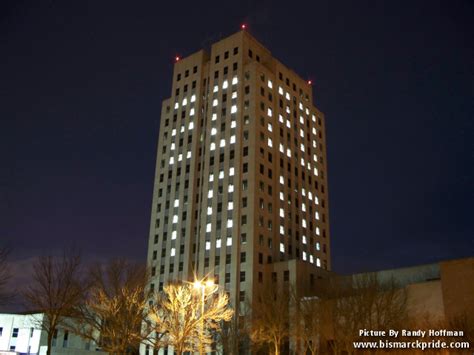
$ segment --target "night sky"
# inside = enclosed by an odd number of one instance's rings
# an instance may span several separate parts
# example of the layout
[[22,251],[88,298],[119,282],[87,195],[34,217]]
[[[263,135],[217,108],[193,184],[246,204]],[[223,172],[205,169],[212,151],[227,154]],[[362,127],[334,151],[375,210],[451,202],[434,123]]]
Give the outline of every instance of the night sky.
[[173,59],[176,54],[186,56],[238,30],[244,21],[252,34],[272,51],[273,55],[303,77],[314,80],[314,104],[325,113],[327,122],[329,194],[333,270],[344,273],[414,265],[474,255],[473,181],[474,55],[474,3],[470,1],[343,1],[271,2],[95,1],[1,1],[0,14],[0,243],[8,242],[13,249],[11,259],[17,266],[42,253],[56,253],[73,242],[90,259],[106,259],[115,255],[145,261],[149,225],[161,101],[170,96]]

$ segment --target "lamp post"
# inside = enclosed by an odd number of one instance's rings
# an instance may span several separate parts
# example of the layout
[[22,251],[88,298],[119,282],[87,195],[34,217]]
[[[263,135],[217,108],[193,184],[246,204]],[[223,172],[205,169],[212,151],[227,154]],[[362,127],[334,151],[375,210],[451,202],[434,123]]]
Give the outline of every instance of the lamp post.
[[[204,316],[205,308],[205,304],[206,288],[212,288],[216,286],[213,281],[214,280],[207,280],[206,282],[200,281],[199,280],[194,282],[194,288],[199,289],[201,293],[201,319],[200,340],[200,344],[199,351],[200,355],[204,355],[204,343],[203,338],[204,340],[205,323]],[[217,288],[214,288],[209,294],[209,295],[215,292]]]

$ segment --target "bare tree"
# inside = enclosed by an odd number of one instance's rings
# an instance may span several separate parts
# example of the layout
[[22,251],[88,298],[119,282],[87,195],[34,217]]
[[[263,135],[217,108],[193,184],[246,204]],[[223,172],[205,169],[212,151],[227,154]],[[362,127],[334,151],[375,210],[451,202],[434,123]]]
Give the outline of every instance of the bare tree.
[[406,293],[404,289],[398,287],[393,279],[382,282],[375,273],[368,274],[358,275],[348,279],[340,278],[334,279],[329,294],[328,304],[331,310],[333,337],[332,345],[335,353],[344,351],[350,354],[354,352],[353,343],[358,337],[359,329],[369,329],[384,330],[400,328],[407,318],[406,305]]
[[322,329],[324,323],[325,301],[318,297],[308,297],[300,298],[294,293],[292,298],[293,304],[293,310],[291,318],[292,327],[292,337],[301,342],[305,355],[308,351],[313,355],[315,355],[321,352],[321,344],[324,338],[323,335],[324,333]]
[[227,323],[223,324],[221,331],[216,334],[217,341],[220,347],[218,350],[223,354],[237,355],[243,351],[245,352],[246,348],[245,346],[248,341],[248,335],[246,329],[244,320],[244,316],[237,317],[234,313],[234,317]]
[[64,251],[62,257],[44,256],[38,258],[34,265],[34,271],[31,285],[23,292],[24,299],[33,310],[44,313],[44,318],[37,321],[39,327],[47,333],[47,355],[51,354],[52,339],[59,327],[64,325],[67,317],[72,315],[74,307],[82,301],[84,296],[85,290],[87,285],[82,278],[81,271],[81,259],[79,254],[75,250]]
[[200,290],[196,290],[192,284],[182,283],[165,285],[163,293],[159,296],[150,316],[151,319],[156,325],[155,333],[164,334],[164,342],[168,345],[173,346],[175,352],[180,355],[186,351],[198,351],[201,344],[204,348],[213,344],[212,335],[217,332],[220,332],[222,323],[231,320],[234,311],[229,307],[227,294],[220,292],[210,292],[204,294],[204,298],[202,301]]
[[278,287],[276,283],[269,283],[264,285],[261,289],[257,291],[256,297],[250,305],[251,312],[250,323],[250,337],[253,342],[257,344],[265,344],[270,345],[273,349],[273,354],[279,355],[282,344],[289,338],[289,317],[290,295],[289,290]]
[[11,275],[8,264],[9,249],[5,247],[1,247],[0,250],[0,305],[3,305],[9,302],[12,296],[11,292],[7,291],[7,285],[11,277]]
[[97,344],[103,350],[111,354],[125,354],[130,351],[138,348],[140,343],[148,339],[151,333],[151,328],[147,322],[147,298],[146,290],[148,279],[148,275],[144,266],[131,263],[121,259],[115,259],[104,265],[97,264],[90,270],[91,287],[84,303],[76,307],[76,319],[68,325],[69,329],[76,334]]

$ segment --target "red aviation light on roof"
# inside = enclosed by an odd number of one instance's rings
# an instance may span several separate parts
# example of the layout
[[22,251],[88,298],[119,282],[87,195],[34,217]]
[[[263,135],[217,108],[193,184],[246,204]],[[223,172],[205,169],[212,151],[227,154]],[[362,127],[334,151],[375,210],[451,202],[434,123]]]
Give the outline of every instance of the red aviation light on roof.
[[241,29],[244,30],[248,27],[247,26],[245,23],[241,25]]
[[307,81],[308,85],[312,85],[313,81],[312,83],[312,80],[309,80]]
[[181,59],[179,55],[176,55],[175,58],[175,62],[177,62]]

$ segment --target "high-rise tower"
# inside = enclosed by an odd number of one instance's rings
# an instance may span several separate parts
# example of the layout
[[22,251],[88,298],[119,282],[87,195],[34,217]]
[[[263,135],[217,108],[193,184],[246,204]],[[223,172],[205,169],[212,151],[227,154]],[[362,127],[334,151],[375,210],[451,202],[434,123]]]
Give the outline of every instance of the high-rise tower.
[[168,281],[208,277],[227,290],[234,308],[246,298],[251,299],[259,284],[266,279],[309,285],[314,283],[319,270],[330,269],[330,244],[328,211],[325,130],[324,116],[312,103],[312,86],[273,57],[270,52],[245,31],[240,31],[212,45],[210,55],[203,50],[175,61],[171,97],[163,102],[160,127],[148,253],[148,262],[152,270],[152,288],[159,291]]

